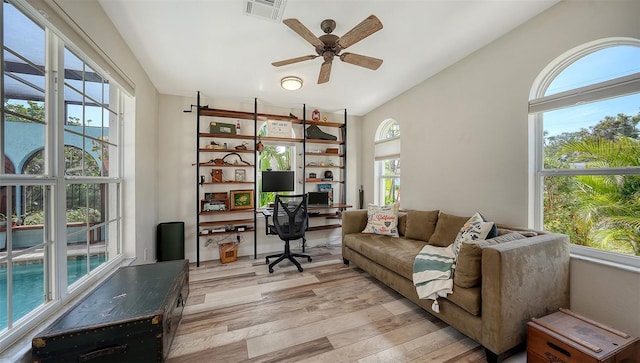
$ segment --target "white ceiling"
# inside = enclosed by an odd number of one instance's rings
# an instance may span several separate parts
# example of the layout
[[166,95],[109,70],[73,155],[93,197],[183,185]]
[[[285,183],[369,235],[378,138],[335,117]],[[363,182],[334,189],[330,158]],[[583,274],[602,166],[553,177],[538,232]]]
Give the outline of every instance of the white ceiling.
[[[428,0],[398,1],[386,0],[368,1],[288,0],[282,18],[296,18],[317,36],[323,35],[319,22],[329,17],[338,23],[333,34],[341,36],[372,13],[383,22],[383,29],[348,48],[350,52],[383,59],[385,63],[375,71],[334,60],[330,82],[320,85],[316,84],[322,58],[275,68],[271,62],[315,53],[313,47],[285,25],[260,18],[243,14],[244,0],[98,0],[161,94],[195,96],[196,90],[212,100],[219,99],[258,99],[267,104],[296,108],[303,104],[326,111],[337,111],[346,108],[350,115],[363,115],[407,90],[520,25],[557,2],[538,0]],[[293,74],[304,79],[303,89],[296,91],[285,91],[279,85],[280,78]]]

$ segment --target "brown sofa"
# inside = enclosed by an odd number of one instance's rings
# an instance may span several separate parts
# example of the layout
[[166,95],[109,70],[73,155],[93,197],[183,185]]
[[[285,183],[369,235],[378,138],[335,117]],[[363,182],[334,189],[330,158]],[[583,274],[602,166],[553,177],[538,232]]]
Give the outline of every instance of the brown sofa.
[[[344,213],[342,223],[342,253],[345,265],[351,262],[432,314],[484,346],[488,362],[499,362],[508,355],[510,350],[525,342],[526,322],[533,318],[543,316],[569,305],[569,239],[566,235],[513,228],[497,225],[499,236],[495,239],[475,245],[463,244],[457,259],[452,295],[438,299],[440,313],[435,313],[431,308],[433,301],[419,299],[412,281],[413,263],[415,257],[426,243],[444,247],[453,242],[459,230],[469,217],[454,216],[436,211],[408,211],[401,213],[398,222],[399,237],[362,233],[367,223],[367,210],[352,210]],[[518,234],[522,239],[508,241]]]

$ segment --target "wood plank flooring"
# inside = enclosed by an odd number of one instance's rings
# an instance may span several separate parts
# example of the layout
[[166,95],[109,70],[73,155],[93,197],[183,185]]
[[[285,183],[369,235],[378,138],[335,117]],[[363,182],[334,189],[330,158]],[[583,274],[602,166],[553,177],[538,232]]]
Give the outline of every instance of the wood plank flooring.
[[180,325],[170,351],[168,362],[392,362],[486,362],[483,348],[460,333],[416,306],[353,265],[347,266],[342,263],[340,247],[321,247],[308,250],[313,257],[312,263],[299,258],[305,271],[301,273],[289,262],[285,260],[274,268],[274,273],[270,274],[263,258],[253,259],[242,257],[237,261],[224,265],[216,261],[201,263],[197,268],[193,263],[190,269],[190,292]]

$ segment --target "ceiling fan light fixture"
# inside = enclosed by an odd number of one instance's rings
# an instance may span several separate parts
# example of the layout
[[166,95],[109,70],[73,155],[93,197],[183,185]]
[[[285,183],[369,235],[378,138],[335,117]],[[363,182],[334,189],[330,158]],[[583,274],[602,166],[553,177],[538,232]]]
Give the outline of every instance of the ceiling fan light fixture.
[[285,89],[285,90],[294,91],[299,89],[302,87],[303,83],[302,79],[298,77],[294,76],[288,76],[281,79],[281,87]]

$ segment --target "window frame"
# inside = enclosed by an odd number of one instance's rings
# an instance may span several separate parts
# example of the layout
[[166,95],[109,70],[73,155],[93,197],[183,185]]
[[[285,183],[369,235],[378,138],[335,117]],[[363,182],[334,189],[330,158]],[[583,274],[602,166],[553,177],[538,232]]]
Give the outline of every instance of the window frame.
[[[530,176],[529,185],[530,224],[536,229],[543,229],[544,221],[544,178],[548,176],[609,175],[640,175],[640,168],[636,167],[576,169],[544,169],[544,136],[543,113],[562,108],[569,108],[584,103],[588,103],[611,98],[621,97],[640,92],[640,72],[629,75],[591,84],[555,94],[544,96],[547,89],[556,77],[575,61],[590,54],[606,48],[625,45],[630,46],[640,47],[640,40],[631,38],[608,38],[587,43],[564,53],[546,67],[539,75],[532,88],[529,103],[529,171]],[[591,261],[631,271],[640,271],[640,256],[627,255],[580,245],[571,244],[571,251],[572,257]]]
[[[385,161],[396,160],[401,164],[401,134],[400,123],[391,117],[382,121],[376,130],[374,144],[375,145],[374,152],[374,203],[380,205],[385,204],[384,185],[386,179],[393,179],[398,181],[399,185],[401,181],[401,175],[384,175],[384,165]],[[388,131],[395,126],[395,131],[392,136],[388,136]],[[400,204],[400,198],[394,202]]]
[[[123,160],[124,108],[134,94],[129,91],[130,86],[121,84],[113,74],[99,65],[59,30],[52,25],[43,15],[20,0],[9,0],[4,6],[11,5],[44,31],[44,51],[46,55],[44,79],[45,128],[43,141],[44,171],[38,175],[16,174],[3,174],[0,185],[12,190],[14,186],[42,186],[46,194],[44,213],[44,241],[28,249],[11,251],[0,260],[10,266],[15,262],[14,258],[41,249],[43,256],[44,301],[16,321],[9,317],[6,329],[0,331],[0,353],[31,330],[39,326],[50,316],[120,265],[124,259],[123,218]],[[104,125],[114,132],[115,140],[99,140],[105,148],[114,151],[109,158],[109,176],[65,176],[64,136],[66,119],[64,101],[62,96],[64,89],[64,80],[58,79],[58,75],[64,73],[64,63],[61,58],[65,46],[106,80],[113,89],[109,99],[109,105],[102,104],[103,114],[106,107],[112,114],[112,123]],[[67,281],[67,256],[66,186],[75,184],[100,184],[105,193],[106,214],[101,222],[87,228],[87,234],[101,228],[105,230],[105,262],[92,269],[87,259],[87,272],[72,284]],[[0,114],[3,118],[0,135],[4,137],[4,116],[11,114],[3,107]],[[7,290],[11,291],[12,279],[11,268],[7,268]],[[12,302],[7,302],[7,315],[13,315]],[[0,158],[5,159],[4,144],[0,148]],[[4,11],[0,7],[0,16],[5,17]],[[93,254],[88,248],[84,256]],[[3,83],[0,90],[5,99]],[[12,172],[20,173],[17,165]]]

